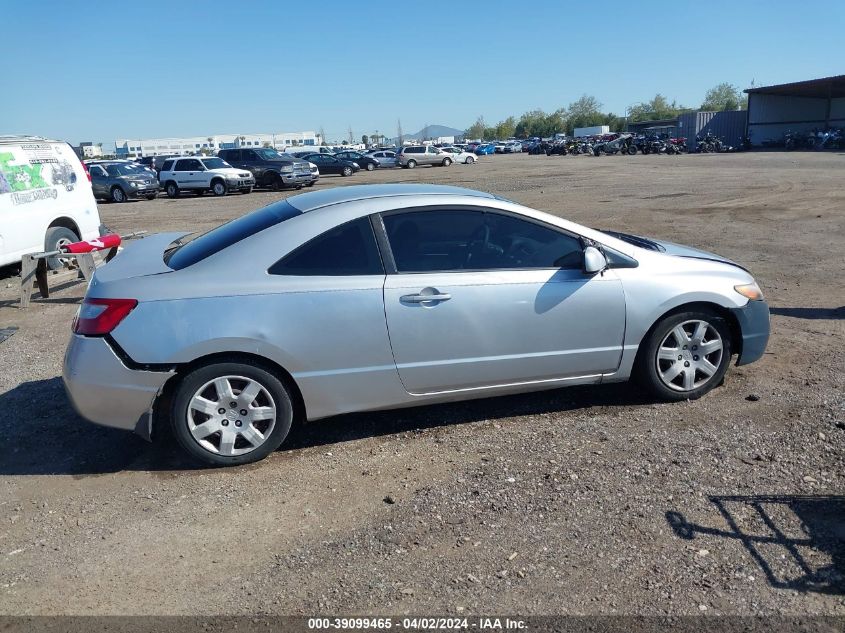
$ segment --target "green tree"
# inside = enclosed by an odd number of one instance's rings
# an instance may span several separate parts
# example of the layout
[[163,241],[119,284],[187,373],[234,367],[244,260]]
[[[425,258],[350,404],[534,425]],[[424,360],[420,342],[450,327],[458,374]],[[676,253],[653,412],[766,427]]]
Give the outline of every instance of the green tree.
[[483,139],[486,127],[485,121],[483,116],[479,116],[475,122],[470,127],[465,130],[465,134],[466,138],[473,139]]
[[674,100],[670,103],[664,95],[658,93],[651,101],[637,104],[630,107],[629,111],[630,115],[629,120],[635,122],[652,120],[671,119],[684,112],[690,111],[690,109],[676,103]]
[[704,111],[725,111],[746,109],[746,101],[742,96],[740,89],[736,86],[727,82],[723,82],[712,88],[707,91],[703,102],[700,109]]
[[565,129],[571,133],[575,128],[588,127],[599,125],[603,125],[605,116],[601,111],[602,105],[595,97],[585,94],[576,101],[570,104],[565,112]]
[[516,120],[512,115],[496,125],[495,132],[495,136],[500,139],[506,139],[514,136],[516,124]]
[[368,135],[364,134],[363,136],[362,134],[361,140],[362,144],[367,145],[369,144],[369,139]]

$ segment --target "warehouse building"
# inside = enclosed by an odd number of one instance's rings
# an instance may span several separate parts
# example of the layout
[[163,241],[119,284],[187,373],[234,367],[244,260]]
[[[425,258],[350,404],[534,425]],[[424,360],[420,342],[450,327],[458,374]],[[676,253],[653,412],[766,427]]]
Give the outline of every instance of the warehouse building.
[[748,95],[748,132],[753,146],[762,146],[779,144],[787,131],[800,132],[809,132],[815,129],[824,130],[830,128],[845,127],[845,75],[749,89],[745,90]]
[[317,133],[310,131],[288,132],[237,135],[231,134],[220,134],[203,137],[141,139],[119,139],[115,141],[116,155],[120,158],[138,158],[145,156],[170,155],[170,154],[189,155],[204,153],[215,154],[218,150],[245,147],[272,147],[282,151],[292,147],[321,145],[322,141]]

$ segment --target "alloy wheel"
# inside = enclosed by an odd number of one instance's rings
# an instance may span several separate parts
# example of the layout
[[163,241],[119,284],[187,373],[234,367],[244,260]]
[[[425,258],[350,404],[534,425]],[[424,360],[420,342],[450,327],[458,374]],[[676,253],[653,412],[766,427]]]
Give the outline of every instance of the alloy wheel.
[[212,453],[225,456],[243,455],[252,452],[265,442],[275,427],[277,416],[276,405],[268,389],[257,380],[241,376],[227,375],[208,381],[195,392],[189,403],[186,422],[190,434],[201,447]]
[[717,372],[722,361],[723,343],[721,336],[713,325],[703,320],[689,320],[676,326],[666,334],[657,351],[656,359],[658,374],[662,382],[671,389],[682,392],[692,391],[706,385]]

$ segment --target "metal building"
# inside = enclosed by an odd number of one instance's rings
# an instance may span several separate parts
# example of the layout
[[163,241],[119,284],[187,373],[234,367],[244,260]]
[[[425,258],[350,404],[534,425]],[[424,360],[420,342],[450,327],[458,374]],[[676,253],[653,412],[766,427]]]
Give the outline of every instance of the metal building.
[[684,113],[673,119],[637,122],[628,124],[628,132],[663,135],[673,138],[686,137],[688,150],[693,151],[696,147],[696,137],[711,134],[721,139],[726,146],[739,147],[745,134],[747,116],[746,111],[742,110],[735,111],[696,111]]
[[824,130],[830,128],[845,127],[845,75],[819,79],[755,88],[744,90],[748,95],[748,132],[753,146],[775,145],[782,142],[785,132],[809,132],[815,129]]

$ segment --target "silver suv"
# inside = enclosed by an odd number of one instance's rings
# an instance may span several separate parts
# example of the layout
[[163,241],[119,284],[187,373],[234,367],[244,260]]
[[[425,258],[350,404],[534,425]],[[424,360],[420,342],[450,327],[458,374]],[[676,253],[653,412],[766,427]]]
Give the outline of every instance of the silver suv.
[[452,164],[453,160],[450,154],[445,152],[433,146],[410,146],[401,148],[397,156],[397,162],[400,167],[413,168],[419,165],[448,166]]

